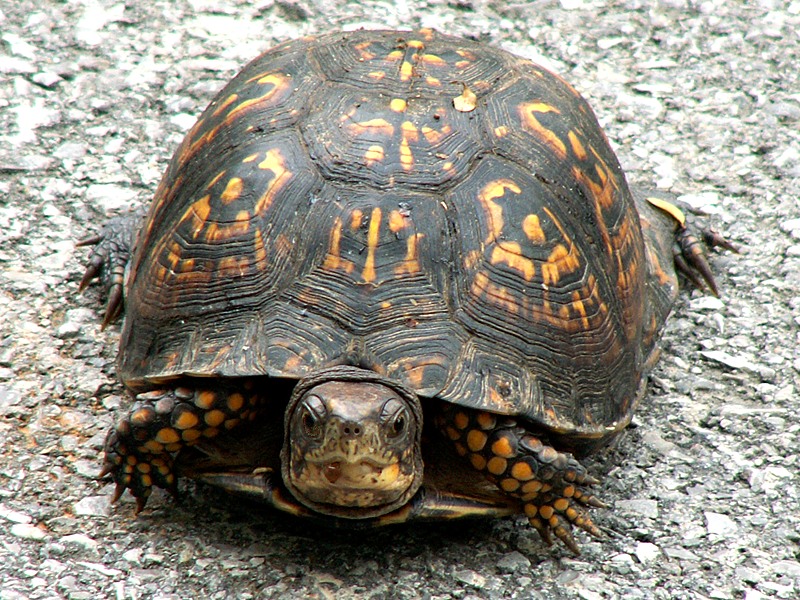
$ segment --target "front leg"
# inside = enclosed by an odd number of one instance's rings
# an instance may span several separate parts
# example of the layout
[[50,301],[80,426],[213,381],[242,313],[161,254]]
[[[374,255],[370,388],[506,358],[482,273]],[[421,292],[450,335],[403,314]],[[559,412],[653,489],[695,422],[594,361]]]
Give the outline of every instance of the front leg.
[[138,394],[133,406],[108,434],[105,444],[105,462],[101,476],[111,474],[116,484],[113,503],[129,488],[136,499],[138,512],[142,510],[154,486],[164,488],[174,495],[178,489],[173,468],[173,456],[184,447],[192,445],[202,438],[212,438],[239,425],[243,421],[249,421],[255,418],[260,399],[253,391],[253,381],[240,381],[233,385],[220,385],[213,388],[200,388],[180,387],[161,389]]
[[586,486],[598,483],[572,455],[560,452],[540,440],[536,435],[519,425],[515,419],[486,412],[447,406],[439,419],[440,428],[454,444],[456,451],[507,494],[522,500],[525,513],[531,524],[548,544],[552,543],[552,533],[576,554],[581,553],[571,533],[573,525],[595,536],[601,535],[588,513],[587,506],[600,507],[606,506],[587,490]]

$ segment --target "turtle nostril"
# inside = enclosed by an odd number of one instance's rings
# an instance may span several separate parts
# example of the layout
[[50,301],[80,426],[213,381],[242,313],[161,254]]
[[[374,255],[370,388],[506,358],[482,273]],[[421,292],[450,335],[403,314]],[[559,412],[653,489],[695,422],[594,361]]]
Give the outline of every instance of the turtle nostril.
[[342,432],[345,436],[352,437],[360,436],[362,432],[362,428],[358,424],[354,423],[345,423],[342,428]]

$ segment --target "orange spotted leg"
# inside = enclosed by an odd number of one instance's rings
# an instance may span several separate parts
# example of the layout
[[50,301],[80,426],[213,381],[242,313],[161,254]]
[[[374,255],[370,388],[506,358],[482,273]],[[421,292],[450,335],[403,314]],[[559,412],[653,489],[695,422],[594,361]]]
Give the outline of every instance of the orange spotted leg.
[[551,544],[553,534],[577,555],[581,552],[571,532],[573,525],[595,536],[601,536],[586,508],[606,506],[587,490],[587,486],[598,483],[571,454],[560,452],[545,443],[535,434],[520,426],[515,419],[477,410],[447,406],[439,419],[439,424],[445,435],[454,443],[456,451],[506,493],[521,500],[530,523],[547,543]]
[[137,502],[137,513],[143,509],[154,485],[163,488],[175,495],[177,491],[176,479],[172,469],[174,454],[184,447],[192,445],[202,438],[213,438],[221,433],[255,417],[260,398],[252,392],[252,381],[245,381],[236,386],[219,386],[212,389],[194,389],[187,387],[155,390],[139,394],[129,412],[110,430],[105,443],[105,462],[101,477],[110,474],[116,483],[113,501],[117,501],[126,488],[130,490]]

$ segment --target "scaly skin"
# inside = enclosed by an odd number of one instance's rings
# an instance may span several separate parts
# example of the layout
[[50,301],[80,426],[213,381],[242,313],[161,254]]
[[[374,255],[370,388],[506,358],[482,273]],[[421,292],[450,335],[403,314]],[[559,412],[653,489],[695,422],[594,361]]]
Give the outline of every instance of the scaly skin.
[[455,406],[446,406],[437,423],[445,436],[453,442],[456,452],[467,459],[471,465],[509,495],[522,500],[525,514],[547,544],[551,544],[553,534],[577,555],[581,552],[571,532],[573,525],[595,536],[601,535],[588,513],[587,507],[605,507],[586,487],[598,483],[571,454],[563,453],[544,443],[533,433],[527,430],[512,418]]
[[109,432],[105,444],[105,461],[101,476],[110,474],[117,485],[112,502],[117,500],[127,488],[137,500],[137,512],[142,510],[154,486],[164,488],[175,496],[177,488],[172,466],[174,454],[184,447],[192,445],[202,438],[213,438],[223,431],[232,429],[241,423],[255,419],[261,400],[253,391],[252,381],[239,381],[237,386],[218,386],[213,389],[194,389],[186,387],[156,390],[137,395],[134,404]]

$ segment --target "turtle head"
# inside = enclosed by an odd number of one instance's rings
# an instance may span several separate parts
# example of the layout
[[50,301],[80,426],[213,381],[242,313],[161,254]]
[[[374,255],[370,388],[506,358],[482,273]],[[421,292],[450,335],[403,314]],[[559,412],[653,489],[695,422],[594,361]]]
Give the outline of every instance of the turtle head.
[[281,454],[282,474],[285,485],[299,502],[319,513],[346,518],[364,518],[380,516],[398,508],[408,502],[421,485],[423,473],[421,450],[422,412],[419,400],[415,394],[383,379],[377,374],[353,368],[340,367],[301,381],[296,387],[286,411],[284,444]]

